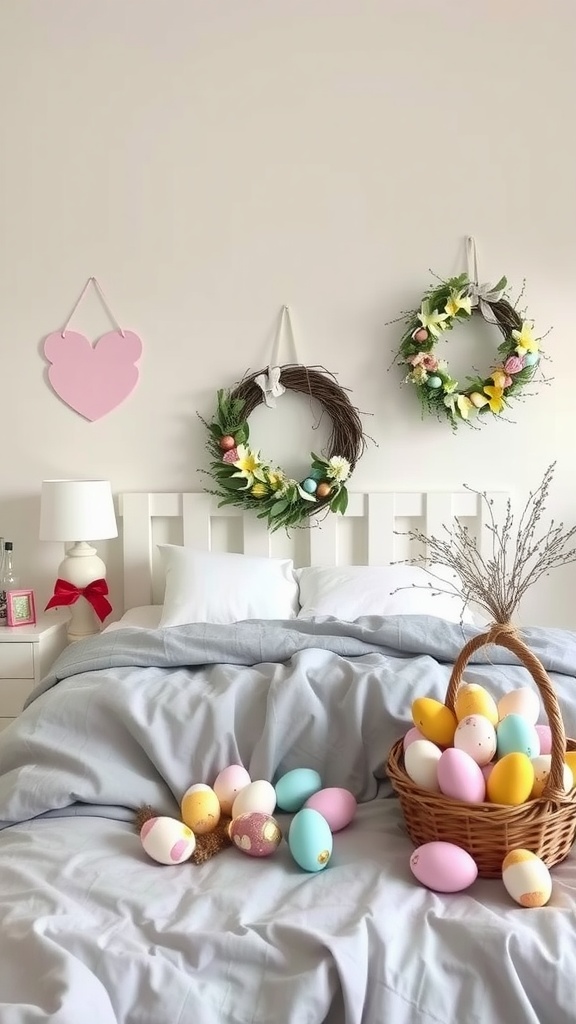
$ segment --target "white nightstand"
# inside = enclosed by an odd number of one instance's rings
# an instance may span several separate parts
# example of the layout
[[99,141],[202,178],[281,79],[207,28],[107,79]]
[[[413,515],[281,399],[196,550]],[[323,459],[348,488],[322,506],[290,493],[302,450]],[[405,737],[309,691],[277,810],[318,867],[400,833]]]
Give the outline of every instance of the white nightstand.
[[58,655],[67,645],[66,629],[68,617],[64,617],[59,613],[41,615],[35,625],[10,627],[0,625],[0,730],[6,727],[21,711],[26,698],[45,675]]

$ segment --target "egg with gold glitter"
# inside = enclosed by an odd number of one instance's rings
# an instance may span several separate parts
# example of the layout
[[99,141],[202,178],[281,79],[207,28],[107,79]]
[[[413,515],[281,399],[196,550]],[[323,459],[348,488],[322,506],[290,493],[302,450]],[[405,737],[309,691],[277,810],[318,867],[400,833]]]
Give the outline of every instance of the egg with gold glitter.
[[502,878],[505,888],[512,899],[522,907],[533,908],[545,906],[550,899],[552,892],[552,881],[549,869],[542,860],[531,851],[524,849],[514,849],[507,854],[503,861],[502,868]]
[[182,818],[186,825],[198,835],[207,834],[215,829],[220,819],[221,809],[217,795],[210,786],[203,784],[195,784],[188,788],[181,799],[181,810]]
[[237,849],[251,857],[260,858],[269,856],[275,852],[282,839],[282,832],[275,818],[270,815],[258,811],[244,813],[232,819],[228,827],[229,837]]
[[333,837],[329,826],[325,818],[317,811],[312,808],[305,807],[296,813],[292,819],[288,834],[288,845],[293,858],[302,869],[309,872],[318,872],[327,866],[331,858],[333,847]]
[[326,497],[330,494],[331,490],[331,485],[324,481],[318,484],[316,492],[317,497],[322,499]]

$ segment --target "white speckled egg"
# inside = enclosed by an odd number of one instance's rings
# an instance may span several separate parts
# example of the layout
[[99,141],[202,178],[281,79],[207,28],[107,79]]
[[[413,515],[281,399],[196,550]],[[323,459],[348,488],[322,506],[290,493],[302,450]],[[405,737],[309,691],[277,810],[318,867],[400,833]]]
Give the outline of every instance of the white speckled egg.
[[[551,754],[541,754],[531,759],[534,770],[534,781],[531,793],[531,798],[541,797],[546,784],[551,768]],[[566,794],[570,792],[574,784],[573,773],[566,763],[563,767],[563,775],[564,791]]]
[[173,865],[182,863],[188,860],[194,852],[196,844],[194,833],[184,824],[176,819],[165,816],[159,816],[148,819],[140,829],[140,839],[145,852],[158,863],[166,865]]
[[502,879],[507,892],[515,902],[524,907],[542,907],[549,901],[552,891],[552,882],[549,870],[542,860],[530,851],[523,849],[515,849],[507,854],[502,865]]
[[487,764],[492,760],[497,748],[497,737],[495,729],[489,719],[480,714],[473,714],[462,719],[457,726],[454,738],[454,746],[467,754],[480,766]]
[[500,720],[504,719],[507,715],[514,714],[520,715],[527,720],[530,724],[535,725],[538,720],[540,713],[540,699],[538,693],[529,687],[522,687],[509,692],[502,696],[497,705],[499,718]]
[[249,772],[241,765],[237,764],[233,764],[222,770],[216,778],[213,788],[218,798],[222,813],[227,815],[231,815],[233,803],[236,797],[241,790],[251,783]]
[[404,754],[404,763],[407,774],[418,787],[432,791],[439,791],[439,786],[437,772],[438,763],[442,753],[441,749],[430,741],[426,740],[417,740],[409,745]]
[[234,801],[232,808],[232,819],[244,813],[257,811],[265,814],[272,815],[276,806],[276,792],[271,783],[266,780],[256,780],[240,790]]
[[269,856],[275,852],[282,839],[282,833],[277,821],[270,815],[259,812],[247,812],[232,819],[228,827],[228,833],[231,840],[238,849],[251,857],[260,858]]

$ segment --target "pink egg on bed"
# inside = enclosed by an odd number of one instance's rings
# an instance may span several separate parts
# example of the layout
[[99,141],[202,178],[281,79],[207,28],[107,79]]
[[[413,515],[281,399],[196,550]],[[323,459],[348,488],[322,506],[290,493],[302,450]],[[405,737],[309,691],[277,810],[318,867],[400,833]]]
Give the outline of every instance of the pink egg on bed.
[[469,853],[462,848],[452,843],[440,841],[433,841],[422,845],[413,852],[410,859],[410,867],[417,880],[426,887],[437,892],[453,893],[461,891],[467,888],[476,880],[478,873],[477,865]]
[[238,849],[251,857],[260,858],[269,856],[275,852],[282,839],[282,832],[275,818],[268,814],[256,811],[243,813],[231,821],[228,827],[228,833],[231,840]]
[[550,726],[547,724],[537,724],[535,728],[540,740],[540,755],[546,755],[551,753],[552,743],[552,739]]
[[349,825],[356,813],[357,805],[355,797],[349,790],[338,787],[329,787],[321,790],[314,794],[305,802],[304,807],[313,809],[320,813],[327,822],[332,833],[339,831]]
[[412,743],[418,740],[422,740],[426,738],[424,736],[417,727],[413,726],[407,732],[404,737],[403,742],[403,750],[406,751],[407,747]]
[[213,789],[219,801],[222,812],[227,815],[231,814],[234,801],[239,792],[251,783],[251,779],[247,770],[241,764],[233,764],[222,770],[217,776],[213,786]]

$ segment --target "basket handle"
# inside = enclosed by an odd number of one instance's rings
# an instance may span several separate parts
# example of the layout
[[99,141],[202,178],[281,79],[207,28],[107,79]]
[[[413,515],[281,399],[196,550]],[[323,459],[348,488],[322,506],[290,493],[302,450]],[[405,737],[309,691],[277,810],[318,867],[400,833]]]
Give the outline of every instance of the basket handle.
[[556,801],[564,796],[563,774],[566,743],[565,731],[556,695],[551,682],[541,662],[520,638],[512,625],[508,623],[495,623],[487,631],[469,640],[462,649],[453,667],[445,699],[446,706],[454,713],[456,696],[462,681],[462,676],[469,659],[473,653],[482,647],[494,644],[504,647],[513,653],[530,673],[540,692],[550,727],[552,740],[551,751],[551,770],[542,796]]

